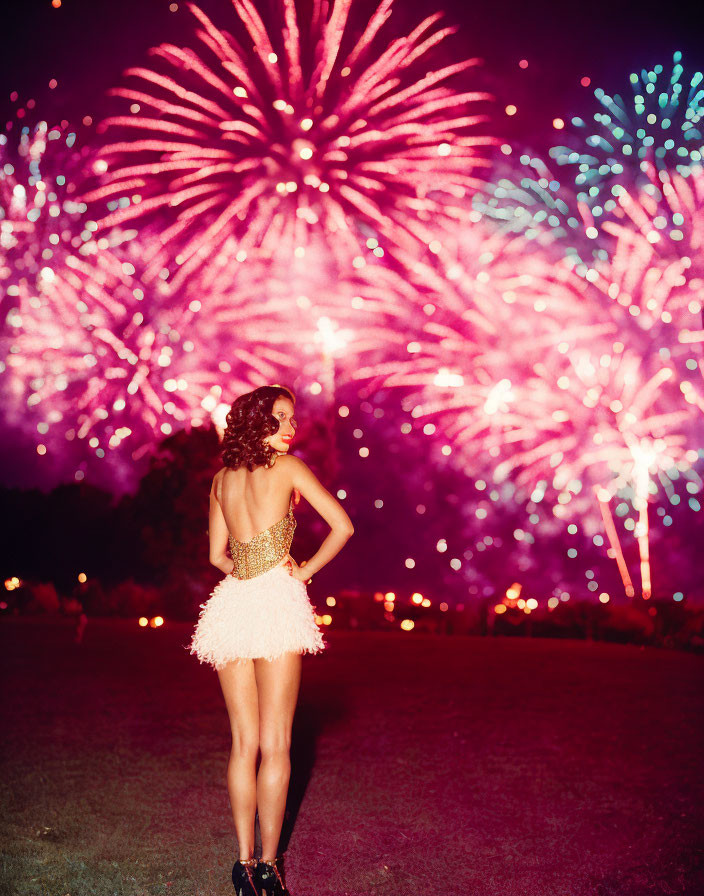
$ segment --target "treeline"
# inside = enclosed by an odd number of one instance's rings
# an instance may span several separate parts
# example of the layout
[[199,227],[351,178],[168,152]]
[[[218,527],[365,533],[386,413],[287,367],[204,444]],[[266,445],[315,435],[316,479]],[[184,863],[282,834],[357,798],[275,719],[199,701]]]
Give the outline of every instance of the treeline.
[[[208,492],[211,479],[219,464],[217,434],[212,430],[195,430],[189,434],[180,432],[162,442],[136,492],[119,498],[85,482],[58,486],[47,494],[38,490],[0,489],[0,505],[6,534],[0,543],[0,567],[4,579],[14,577],[27,582],[51,583],[59,595],[68,596],[82,591],[90,601],[90,583],[98,583],[103,592],[131,579],[146,587],[164,588],[182,582],[186,591],[192,581],[209,582],[214,571],[208,562],[207,549]],[[78,582],[82,573],[87,583]]]

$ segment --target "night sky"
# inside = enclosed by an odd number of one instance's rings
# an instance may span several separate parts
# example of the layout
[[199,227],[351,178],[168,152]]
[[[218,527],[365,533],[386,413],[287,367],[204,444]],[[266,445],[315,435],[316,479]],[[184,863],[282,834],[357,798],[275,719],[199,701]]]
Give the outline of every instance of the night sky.
[[[552,118],[571,114],[584,105],[596,85],[612,91],[624,90],[630,72],[660,63],[667,67],[675,50],[683,51],[685,69],[700,68],[704,59],[700,30],[694,27],[701,4],[690,0],[671,3],[622,1],[581,3],[480,0],[445,0],[441,2],[397,0],[390,18],[399,34],[439,8],[446,11],[446,22],[459,25],[455,47],[485,60],[481,77],[472,71],[472,84],[480,84],[498,98],[494,132],[537,148],[553,143]],[[0,112],[6,121],[18,104],[9,101],[10,91],[17,90],[20,103],[34,97],[38,115],[76,121],[88,114],[96,121],[105,112],[104,90],[119,82],[121,72],[129,66],[146,62],[149,47],[163,41],[186,41],[192,20],[184,5],[161,0],[63,0],[59,9],[53,9],[50,0],[24,0],[6,5],[3,12],[4,49],[0,61],[0,76],[3,85]],[[229,0],[201,0],[200,7],[224,28],[233,15]],[[358,0],[354,14],[362,21],[378,5],[372,0]],[[519,108],[512,120],[499,112],[510,102]],[[585,75],[592,78],[591,87],[582,87],[579,80]],[[52,76],[60,82],[54,91],[47,87]],[[530,64],[523,70],[517,64],[522,57]]]
[[[442,0],[446,23],[458,25],[457,33],[443,44],[433,62],[477,56],[483,60],[481,68],[470,69],[466,76],[468,89],[488,91],[497,101],[484,107],[490,118],[483,131],[542,155],[561,138],[552,125],[553,118],[580,115],[590,118],[597,106],[592,94],[595,87],[630,96],[629,73],[660,64],[669,72],[675,50],[682,50],[685,73],[702,68],[704,60],[700,34],[694,26],[697,3],[594,2],[582,5],[553,2],[464,2],[460,0]],[[149,65],[148,48],[165,41],[194,46],[193,19],[184,4],[157,0],[62,0],[60,8],[53,8],[50,0],[25,0],[4,7],[4,51],[0,56],[0,113],[4,128],[13,123],[11,133],[45,118],[50,126],[65,120],[78,134],[78,145],[89,144],[98,122],[116,107],[105,91],[123,82],[120,74],[132,65]],[[46,464],[36,456],[33,442],[23,433],[12,430],[0,443],[1,480],[6,484],[43,485]],[[405,34],[439,7],[429,0],[396,0],[387,27],[395,34]],[[230,0],[201,0],[200,7],[220,26],[227,29],[236,22]],[[378,4],[372,0],[356,0],[351,20],[360,28]],[[511,117],[504,110],[511,103],[518,109]],[[257,1],[257,8],[264,14],[268,3]],[[585,76],[592,79],[588,87],[579,84]],[[17,109],[24,108],[24,117],[18,121]],[[59,82],[53,90],[48,83],[54,78]]]
[[[688,2],[674,4],[622,2],[578,4],[540,2],[535,3],[441,0],[445,24],[457,24],[457,33],[428,54],[428,69],[477,55],[484,64],[459,76],[459,90],[484,90],[496,98],[484,111],[489,118],[480,131],[544,157],[548,148],[563,141],[552,120],[580,116],[590,121],[598,105],[592,93],[596,87],[630,100],[629,74],[661,65],[666,74],[671,70],[673,53],[681,50],[686,77],[704,65],[700,32],[694,27],[696,3]],[[63,121],[78,133],[78,146],[90,144],[98,122],[116,109],[106,90],[124,83],[121,73],[133,66],[150,66],[149,48],[165,42],[197,47],[193,19],[184,4],[162,0],[111,2],[62,0],[58,9],[48,0],[31,0],[10,5],[4,15],[5,48],[0,60],[2,84],[0,113],[3,129],[16,140],[21,128],[45,119],[51,127]],[[31,435],[6,428],[0,441],[0,480],[6,485],[46,487],[54,477],[49,468],[53,457],[39,458]],[[429,0],[396,0],[385,34],[405,35],[439,8]],[[228,0],[201,0],[200,7],[222,29],[232,28],[241,40],[242,30]],[[373,0],[355,0],[349,32],[358,34],[378,4]],[[256,0],[256,6],[271,29],[273,0]],[[380,450],[372,455],[380,457],[385,435],[379,430]],[[384,465],[366,464],[382,475]],[[518,109],[514,116],[505,111],[510,105]],[[448,515],[441,510],[436,517],[444,521]],[[352,48],[343,44],[342,55]],[[417,465],[423,476],[426,465]],[[369,473],[365,467],[365,490]]]

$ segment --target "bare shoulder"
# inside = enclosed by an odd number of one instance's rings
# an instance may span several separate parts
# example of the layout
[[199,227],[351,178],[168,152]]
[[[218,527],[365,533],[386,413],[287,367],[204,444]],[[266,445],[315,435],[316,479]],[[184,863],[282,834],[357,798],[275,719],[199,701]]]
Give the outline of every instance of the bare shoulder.
[[275,466],[292,469],[297,468],[307,468],[307,466],[303,460],[296,455],[288,454],[281,454],[277,459]]
[[279,457],[275,465],[280,471],[279,475],[285,478],[293,487],[305,477],[311,475],[311,471],[304,461],[298,457],[286,454]]
[[224,466],[219,470],[217,472],[213,478],[213,483],[221,481],[228,468]]
[[219,495],[223,477],[228,468],[223,466],[213,477],[211,489],[211,493],[217,496]]
[[292,475],[298,471],[304,471],[309,469],[303,460],[294,455],[286,454],[278,456],[275,466],[284,471],[286,471]]

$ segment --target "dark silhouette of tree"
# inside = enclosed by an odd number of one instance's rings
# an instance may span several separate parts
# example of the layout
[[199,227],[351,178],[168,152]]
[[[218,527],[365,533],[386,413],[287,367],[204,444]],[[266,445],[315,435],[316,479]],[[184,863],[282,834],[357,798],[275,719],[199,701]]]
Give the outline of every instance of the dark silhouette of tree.
[[208,557],[208,502],[212,478],[221,465],[218,438],[215,430],[197,428],[188,433],[181,431],[167,438],[159,445],[135,494],[122,499],[120,507],[121,525],[129,532],[130,550],[124,571],[139,581],[162,586],[171,613],[190,615],[200,602],[206,598],[218,572],[210,565]]
[[81,571],[90,577],[99,574],[107,580],[120,575],[118,558],[114,554],[120,543],[119,524],[115,517],[114,497],[107,492],[84,482],[58,486],[46,495],[38,490],[0,489],[0,508],[5,525],[4,537],[0,541],[0,568],[5,576],[16,575],[20,578],[54,582],[61,592],[71,591]]

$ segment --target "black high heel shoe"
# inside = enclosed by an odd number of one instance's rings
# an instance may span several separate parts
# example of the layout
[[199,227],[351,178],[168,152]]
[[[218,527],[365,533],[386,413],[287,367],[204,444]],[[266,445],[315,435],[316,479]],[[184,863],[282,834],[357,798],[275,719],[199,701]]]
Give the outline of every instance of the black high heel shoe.
[[291,896],[291,895],[285,884],[283,870],[283,856],[277,856],[272,863],[260,859],[257,869],[257,884],[262,891],[262,896]]
[[234,863],[232,871],[232,880],[236,896],[260,896],[256,881],[257,860],[253,858],[248,860],[239,860]]

